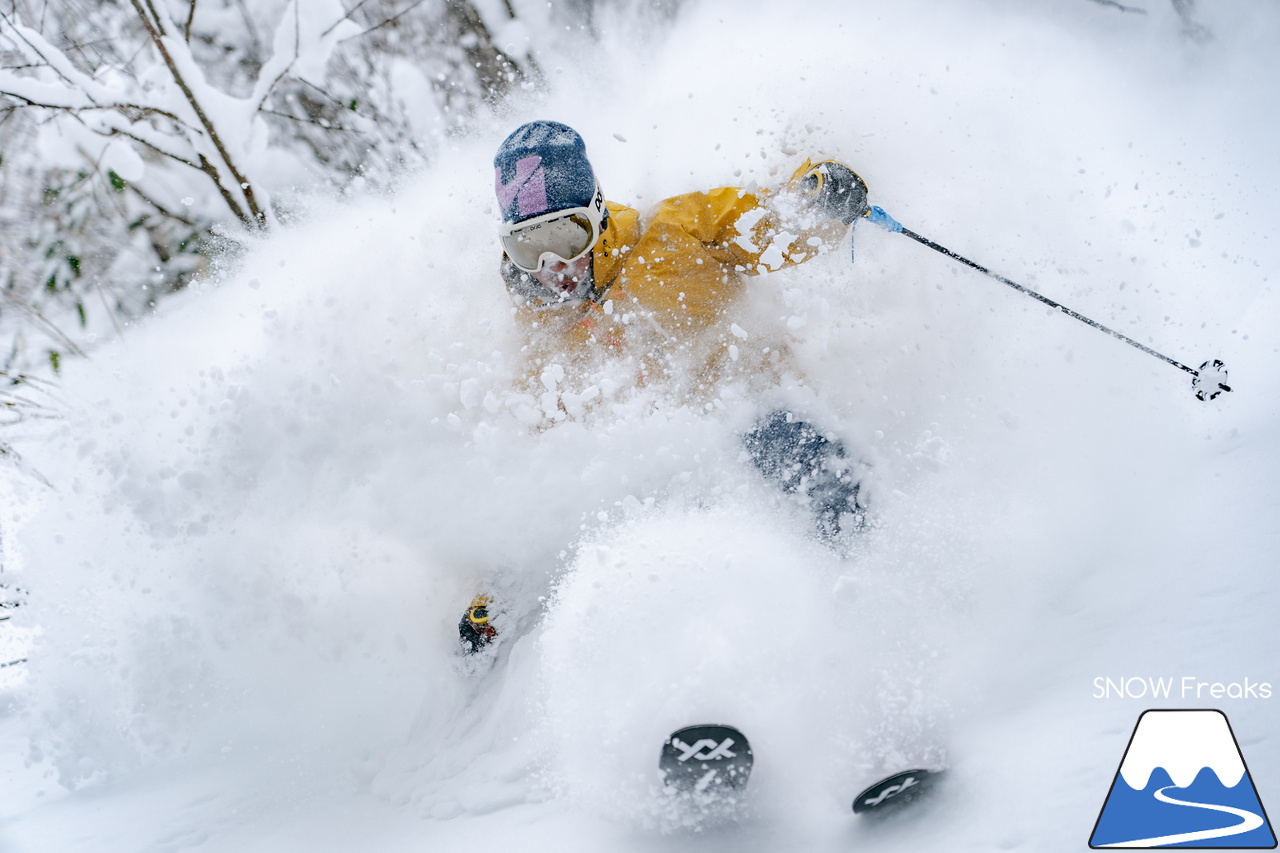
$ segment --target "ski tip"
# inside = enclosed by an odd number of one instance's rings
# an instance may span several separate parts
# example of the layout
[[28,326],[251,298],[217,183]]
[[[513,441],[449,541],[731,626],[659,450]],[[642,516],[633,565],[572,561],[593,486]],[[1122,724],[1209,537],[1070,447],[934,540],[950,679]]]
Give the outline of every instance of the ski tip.
[[666,785],[671,788],[701,791],[709,787],[736,789],[745,787],[752,769],[753,755],[751,747],[745,735],[735,727],[721,724],[703,724],[683,728],[671,734],[664,743],[659,764]]
[[897,807],[913,801],[932,788],[944,774],[944,770],[914,769],[898,773],[881,780],[863,791],[853,800],[852,808],[855,814],[886,813]]

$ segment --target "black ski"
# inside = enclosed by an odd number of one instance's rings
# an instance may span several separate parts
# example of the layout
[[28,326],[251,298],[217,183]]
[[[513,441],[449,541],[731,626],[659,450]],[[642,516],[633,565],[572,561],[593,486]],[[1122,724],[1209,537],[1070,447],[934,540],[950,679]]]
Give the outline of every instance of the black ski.
[[858,814],[880,811],[888,811],[890,807],[903,805],[917,798],[933,787],[942,776],[945,771],[937,770],[916,769],[895,774],[880,781],[864,790],[854,799],[852,807],[854,812]]
[[682,728],[669,736],[663,746],[659,762],[659,767],[666,785],[677,790],[703,793],[709,790],[741,789],[746,786],[753,765],[753,753],[744,734],[732,726],[708,724]]

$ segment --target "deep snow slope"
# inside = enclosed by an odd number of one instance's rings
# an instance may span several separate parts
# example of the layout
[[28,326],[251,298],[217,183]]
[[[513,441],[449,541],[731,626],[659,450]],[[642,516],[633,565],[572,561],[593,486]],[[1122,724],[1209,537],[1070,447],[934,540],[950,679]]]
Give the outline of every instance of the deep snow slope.
[[[552,86],[452,148],[395,196],[329,208],[257,245],[236,275],[208,284],[65,373],[65,418],[20,448],[53,488],[14,473],[4,481],[4,563],[31,595],[11,630],[32,636],[29,664],[4,673],[0,712],[0,850],[63,851],[500,850],[1083,850],[1136,718],[1147,707],[1222,707],[1231,719],[1264,803],[1280,801],[1276,698],[1095,698],[1094,678],[1153,677],[1280,685],[1274,575],[1280,448],[1275,156],[1278,13],[1245,0],[1196,7],[1213,38],[1189,39],[1166,4],[1145,0],[1146,15],[1087,2],[811,2],[801,14],[779,5],[706,0],[664,24],[600,16],[597,43],[571,32],[545,63]],[[694,187],[777,182],[815,151],[853,163],[879,203],[908,226],[1181,360],[1226,359],[1236,391],[1208,405],[1194,400],[1186,375],[899,237],[862,226],[853,267],[845,250],[749,283],[761,327],[787,328],[809,380],[761,399],[730,386],[708,409],[672,406],[658,390],[533,430],[540,400],[510,390],[520,365],[510,310],[497,277],[490,155],[516,123],[553,117],[579,128],[609,196],[641,207]],[[843,559],[807,538],[804,520],[746,468],[735,438],[765,406],[802,405],[867,461],[877,523]],[[757,760],[749,801],[731,822],[713,825],[669,808],[654,786],[661,739],[681,724],[736,723],[751,736]],[[848,811],[852,794],[881,774],[918,763],[951,767],[948,784],[910,814],[871,823]],[[456,618],[479,588],[498,594],[507,626],[492,670],[466,673],[453,658]],[[615,377],[569,371],[556,387],[567,406]]]

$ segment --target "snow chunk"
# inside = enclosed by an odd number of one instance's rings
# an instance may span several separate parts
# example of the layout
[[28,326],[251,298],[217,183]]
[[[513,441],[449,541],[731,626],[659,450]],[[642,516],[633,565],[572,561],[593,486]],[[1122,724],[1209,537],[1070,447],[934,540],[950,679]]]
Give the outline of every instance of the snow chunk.
[[784,231],[776,235],[767,249],[761,254],[760,262],[772,272],[782,267],[786,261],[785,252],[797,238],[797,235]]
[[741,215],[733,227],[739,232],[739,236],[732,241],[747,251],[754,253],[759,251],[759,247],[753,242],[750,235],[766,214],[765,209],[759,207],[748,211]]
[[600,396],[600,389],[595,385],[591,385],[579,393],[564,392],[561,396],[561,401],[569,414],[574,417],[581,417],[585,412],[586,404]]
[[482,400],[480,381],[475,378],[469,378],[462,381],[459,386],[459,396],[461,404],[467,409],[472,409]]
[[555,391],[557,384],[563,380],[565,376],[565,372],[564,367],[557,363],[553,363],[543,370],[540,376],[541,381],[544,387],[549,391]]

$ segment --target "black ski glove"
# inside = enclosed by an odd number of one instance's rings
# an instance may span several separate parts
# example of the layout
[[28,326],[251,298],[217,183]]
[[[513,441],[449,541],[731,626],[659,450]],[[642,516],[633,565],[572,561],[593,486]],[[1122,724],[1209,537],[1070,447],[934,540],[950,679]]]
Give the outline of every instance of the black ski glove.
[[846,226],[869,211],[866,183],[854,172],[846,166],[836,161],[825,161],[816,165],[803,175],[800,181],[800,191],[811,197],[814,207],[829,218],[838,218]]

